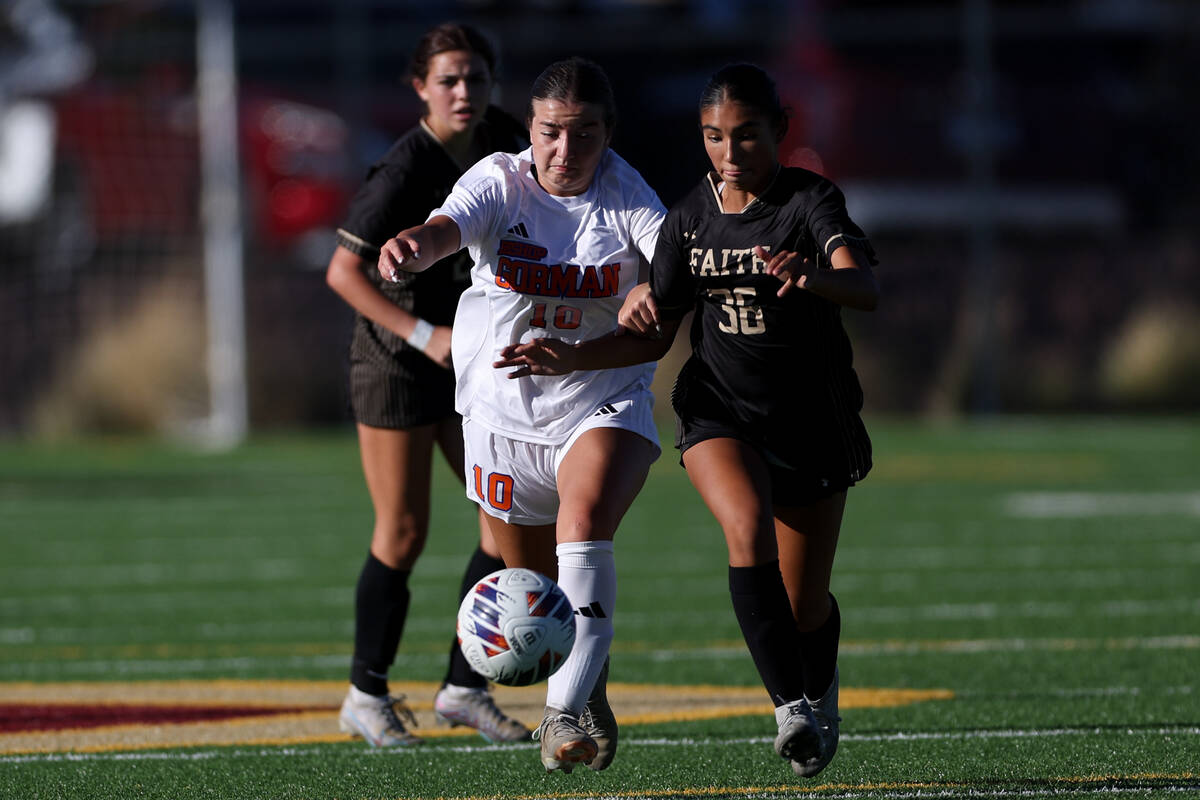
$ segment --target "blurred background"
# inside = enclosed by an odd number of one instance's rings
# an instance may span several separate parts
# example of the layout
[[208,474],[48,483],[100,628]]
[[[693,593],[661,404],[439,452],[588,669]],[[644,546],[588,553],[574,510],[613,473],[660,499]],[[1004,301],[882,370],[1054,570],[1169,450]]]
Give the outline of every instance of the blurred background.
[[448,19],[474,23],[498,43],[501,54],[499,104],[522,118],[530,81],[551,61],[577,54],[599,61],[614,79],[620,115],[613,147],[641,171],[669,207],[690,188],[708,166],[696,130],[696,102],[708,75],[727,62],[753,60],[775,74],[793,122],[780,156],[835,180],[880,254],[884,301],[875,314],[845,313],[870,413],[941,416],[1023,413],[1193,412],[1200,404],[1200,72],[1200,5],[1192,0],[1074,0],[1054,3],[993,0],[489,0],[420,2],[0,0],[0,435],[50,437],[102,432],[167,432],[235,442],[249,430],[346,424],[345,377],[351,312],[323,282],[336,228],[367,166],[417,120],[421,106],[403,78],[411,49],[427,27]]

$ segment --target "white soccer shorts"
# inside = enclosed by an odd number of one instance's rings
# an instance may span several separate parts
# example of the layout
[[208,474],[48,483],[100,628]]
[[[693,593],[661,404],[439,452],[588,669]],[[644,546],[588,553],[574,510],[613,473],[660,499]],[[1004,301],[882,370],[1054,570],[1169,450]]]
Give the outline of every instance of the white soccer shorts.
[[576,427],[569,438],[560,444],[536,443],[505,437],[465,418],[463,424],[467,496],[491,516],[517,525],[543,525],[555,522],[559,505],[556,476],[562,460],[581,435],[591,429],[613,427],[635,432],[654,444],[656,460],[661,451],[653,418],[653,395],[645,389],[638,390],[601,404]]

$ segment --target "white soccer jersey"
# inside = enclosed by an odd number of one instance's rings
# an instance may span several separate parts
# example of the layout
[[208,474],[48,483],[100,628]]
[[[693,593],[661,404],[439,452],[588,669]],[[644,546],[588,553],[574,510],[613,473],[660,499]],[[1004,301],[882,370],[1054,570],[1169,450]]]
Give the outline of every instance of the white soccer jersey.
[[460,178],[447,200],[429,216],[445,215],[454,220],[474,263],[471,285],[459,299],[453,327],[452,351],[456,380],[456,409],[465,417],[507,437],[552,444],[564,441],[582,420],[610,399],[638,385],[648,390],[654,369],[653,363],[598,371],[579,371],[563,376],[506,377],[509,370],[492,367],[503,346],[549,336],[574,343],[607,334],[616,327],[617,314],[628,291],[638,282],[640,255],[651,261],[665,209],[655,193],[629,164],[610,149],[603,155],[588,191],[576,197],[558,197],[548,193],[535,182],[531,148],[519,154],[494,153],[477,163]]

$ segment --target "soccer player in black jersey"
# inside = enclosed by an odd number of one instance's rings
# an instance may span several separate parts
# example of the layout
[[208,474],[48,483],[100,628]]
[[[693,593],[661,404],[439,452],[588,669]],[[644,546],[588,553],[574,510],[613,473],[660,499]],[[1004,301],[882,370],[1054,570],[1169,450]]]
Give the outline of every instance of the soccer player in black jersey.
[[[351,685],[341,711],[340,726],[376,746],[402,746],[420,742],[395,714],[408,712],[401,699],[389,697],[387,674],[397,652],[409,606],[408,578],[426,542],[430,515],[430,486],[433,451],[437,446],[463,479],[462,421],[453,408],[453,374],[450,368],[450,328],[459,295],[470,283],[471,262],[465,250],[452,255],[441,268],[410,276],[398,284],[383,280],[376,267],[379,247],[396,231],[424,222],[430,210],[439,206],[464,170],[485,154],[526,148],[524,125],[489,103],[497,61],[492,46],[477,30],[450,22],[429,30],[417,45],[411,64],[411,84],[427,108],[418,126],[401,136],[369,172],[337,234],[337,246],[327,270],[327,283],[357,312],[350,352],[350,392],[365,477],[376,515],[369,553],[358,580]],[[495,742],[529,739],[530,730],[496,709],[485,678],[473,672],[453,640],[445,682],[435,698],[435,713],[445,722],[470,725]],[[503,567],[498,548],[481,518],[481,539],[463,574],[462,593],[487,574]]]
[[[840,321],[841,307],[874,310],[880,294],[870,266],[876,261],[868,240],[846,212],[843,195],[831,182],[810,171],[780,166],[777,150],[788,122],[770,76],[751,64],[726,66],[712,77],[700,101],[700,129],[714,170],[666,216],[648,282],[635,289],[622,308],[618,332],[571,347],[546,339],[506,348],[496,367],[519,367],[510,375],[547,374],[662,358],[687,311],[695,310],[691,331],[692,354],[679,374],[671,399],[677,415],[677,442],[687,474],[723,529],[729,551],[729,586],[737,619],[764,684],[776,706],[776,750],[801,776],[814,776],[830,762],[838,745],[838,678],[836,664],[841,615],[828,587],[848,488],[864,477],[871,466],[871,445],[860,417],[862,392],[852,365],[851,345]],[[644,336],[620,335],[625,329]]]

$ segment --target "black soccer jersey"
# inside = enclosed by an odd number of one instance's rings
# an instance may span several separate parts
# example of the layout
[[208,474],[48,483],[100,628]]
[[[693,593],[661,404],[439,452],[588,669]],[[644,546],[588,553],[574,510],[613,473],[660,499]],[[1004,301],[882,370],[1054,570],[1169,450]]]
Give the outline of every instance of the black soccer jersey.
[[860,228],[847,216],[843,194],[827,179],[801,168],[782,168],[768,188],[739,214],[723,213],[713,173],[669,212],[662,229],[651,269],[651,289],[663,316],[676,320],[695,308],[691,331],[693,354],[680,373],[671,400],[681,419],[715,420],[731,425],[775,460],[802,471],[842,471],[851,483],[862,478],[870,467],[870,444],[859,416],[863,395],[852,365],[852,347],[841,323],[840,306],[810,292],[794,288],[780,299],[781,280],[765,272],[765,263],[752,252],[759,245],[769,252],[794,251],[822,268],[829,268],[829,255],[841,245],[857,247],[875,264],[874,252]]
[[[472,265],[465,248],[429,269],[419,273],[400,273],[401,281],[395,284],[380,277],[376,264],[381,245],[401,230],[423,223],[431,210],[443,203],[463,171],[428,130],[419,125],[398,139],[383,157],[368,170],[366,179],[354,198],[345,221],[337,232],[337,243],[365,259],[368,276],[385,296],[409,312],[436,325],[452,324],[458,297],[470,283],[469,272]],[[352,359],[371,361],[384,368],[404,364],[418,368],[427,359],[387,329],[358,314],[352,347]],[[476,132],[484,138],[486,152],[517,152],[527,147],[525,128],[513,118],[496,107],[489,107]]]

